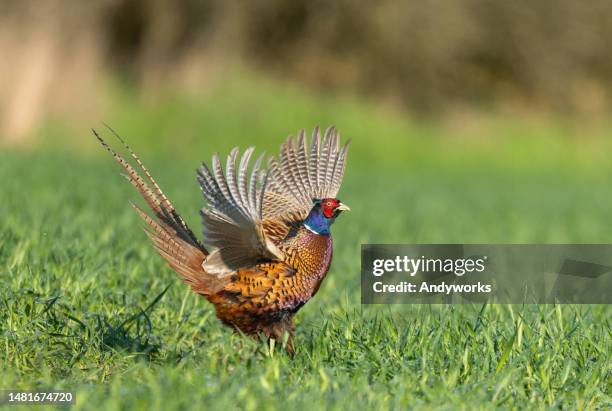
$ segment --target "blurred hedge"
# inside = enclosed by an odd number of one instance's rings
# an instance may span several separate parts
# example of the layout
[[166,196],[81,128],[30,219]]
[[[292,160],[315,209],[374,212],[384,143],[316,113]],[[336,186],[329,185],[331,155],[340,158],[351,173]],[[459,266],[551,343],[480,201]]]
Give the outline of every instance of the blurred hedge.
[[[114,39],[114,51],[121,50],[130,38],[147,39],[131,46],[157,55],[171,65],[176,52],[188,52],[209,38],[222,43],[224,48],[238,52],[262,67],[322,87],[355,87],[366,92],[396,97],[416,109],[434,110],[445,105],[463,101],[485,103],[500,97],[525,98],[559,109],[593,109],[592,105],[608,102],[612,85],[612,2],[605,0],[578,1],[572,0],[516,0],[508,2],[491,0],[359,1],[350,0],[246,1],[236,2],[183,0],[164,7],[165,2],[143,2],[128,0],[114,4],[106,38]],[[131,27],[129,37],[119,30]],[[155,3],[161,8],[155,13]]]
[[[349,90],[397,102],[416,111],[434,113],[461,105],[489,106],[497,104],[532,105],[536,108],[573,113],[602,113],[610,109],[612,82],[612,3],[608,0],[516,0],[508,2],[490,0],[354,1],[260,0],[227,2],[220,0],[195,1],[134,0],[46,1],[26,0],[0,4],[0,43],[5,55],[14,55],[18,59],[4,59],[0,65],[1,83],[9,92],[0,94],[0,111],[15,117],[14,102],[26,106],[39,97],[42,112],[51,103],[38,95],[52,95],[54,100],[72,88],[82,90],[95,81],[92,73],[112,71],[121,73],[146,90],[169,84],[185,76],[202,74],[222,61],[239,61],[267,72],[272,76],[294,79],[320,89]],[[33,82],[32,77],[46,88],[46,92],[20,91],[19,87]],[[46,65],[43,73],[22,73],[23,67]],[[78,75],[61,76],[69,66]]]

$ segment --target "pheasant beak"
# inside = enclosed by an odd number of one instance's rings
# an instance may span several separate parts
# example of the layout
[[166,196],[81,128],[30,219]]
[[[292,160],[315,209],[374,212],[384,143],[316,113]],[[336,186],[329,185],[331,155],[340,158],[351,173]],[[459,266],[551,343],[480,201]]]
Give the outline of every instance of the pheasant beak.
[[340,211],[348,211],[352,210],[346,205],[340,202],[337,208],[336,209]]

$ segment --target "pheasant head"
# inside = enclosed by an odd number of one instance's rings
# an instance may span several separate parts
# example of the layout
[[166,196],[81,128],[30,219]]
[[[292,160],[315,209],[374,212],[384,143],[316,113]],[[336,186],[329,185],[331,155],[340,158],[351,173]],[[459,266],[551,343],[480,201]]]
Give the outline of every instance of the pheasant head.
[[303,224],[307,229],[317,234],[324,235],[330,235],[330,227],[342,211],[350,211],[350,208],[335,198],[325,198],[323,199],[317,199],[313,200],[313,206]]

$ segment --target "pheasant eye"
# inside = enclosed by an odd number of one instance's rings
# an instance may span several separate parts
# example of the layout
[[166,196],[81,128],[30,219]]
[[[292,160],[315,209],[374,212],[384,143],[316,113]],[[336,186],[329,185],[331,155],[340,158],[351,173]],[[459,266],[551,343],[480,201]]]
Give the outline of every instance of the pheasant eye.
[[326,206],[329,207],[333,206],[332,205],[332,204],[329,200],[327,203],[326,201]]

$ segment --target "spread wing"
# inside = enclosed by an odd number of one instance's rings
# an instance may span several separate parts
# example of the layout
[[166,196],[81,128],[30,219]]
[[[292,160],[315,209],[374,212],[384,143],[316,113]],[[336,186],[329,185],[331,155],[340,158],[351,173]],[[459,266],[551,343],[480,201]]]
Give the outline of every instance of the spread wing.
[[240,268],[271,260],[284,260],[284,254],[266,237],[262,226],[264,194],[268,183],[267,174],[261,169],[263,154],[257,160],[249,173],[249,164],[254,148],[252,147],[246,150],[237,165],[239,151],[235,147],[228,156],[225,174],[218,155],[213,155],[212,170],[203,163],[198,170],[198,178],[204,197],[210,208],[201,209],[205,244],[218,248],[209,255],[203,265],[204,269],[208,272],[222,275],[231,273]]
[[268,162],[269,176],[269,182],[266,188],[263,203],[263,211],[264,225],[269,236],[276,242],[283,238],[292,226],[303,221],[311,210],[313,203],[313,199],[332,198],[336,197],[342,182],[350,139],[340,148],[339,143],[339,134],[335,128],[331,127],[327,129],[322,140],[318,127],[313,132],[311,144],[308,148],[306,135],[303,129],[298,136],[297,141],[291,136],[282,144],[280,158],[270,157]]
[[223,276],[245,267],[272,260],[283,261],[286,255],[277,247],[292,228],[303,221],[312,207],[313,199],[335,197],[341,185],[349,142],[340,148],[338,134],[335,128],[329,127],[322,140],[319,130],[315,128],[311,144],[307,147],[305,132],[301,130],[297,142],[290,136],[281,147],[280,160],[270,157],[267,172],[262,167],[263,154],[258,158],[251,170],[249,166],[254,147],[247,148],[239,160],[239,148],[234,148],[227,158],[225,172],[217,153],[213,156],[211,169],[204,162],[198,170],[198,179],[205,199],[209,206],[201,210],[205,244],[217,248],[207,258],[203,265],[205,271]]

